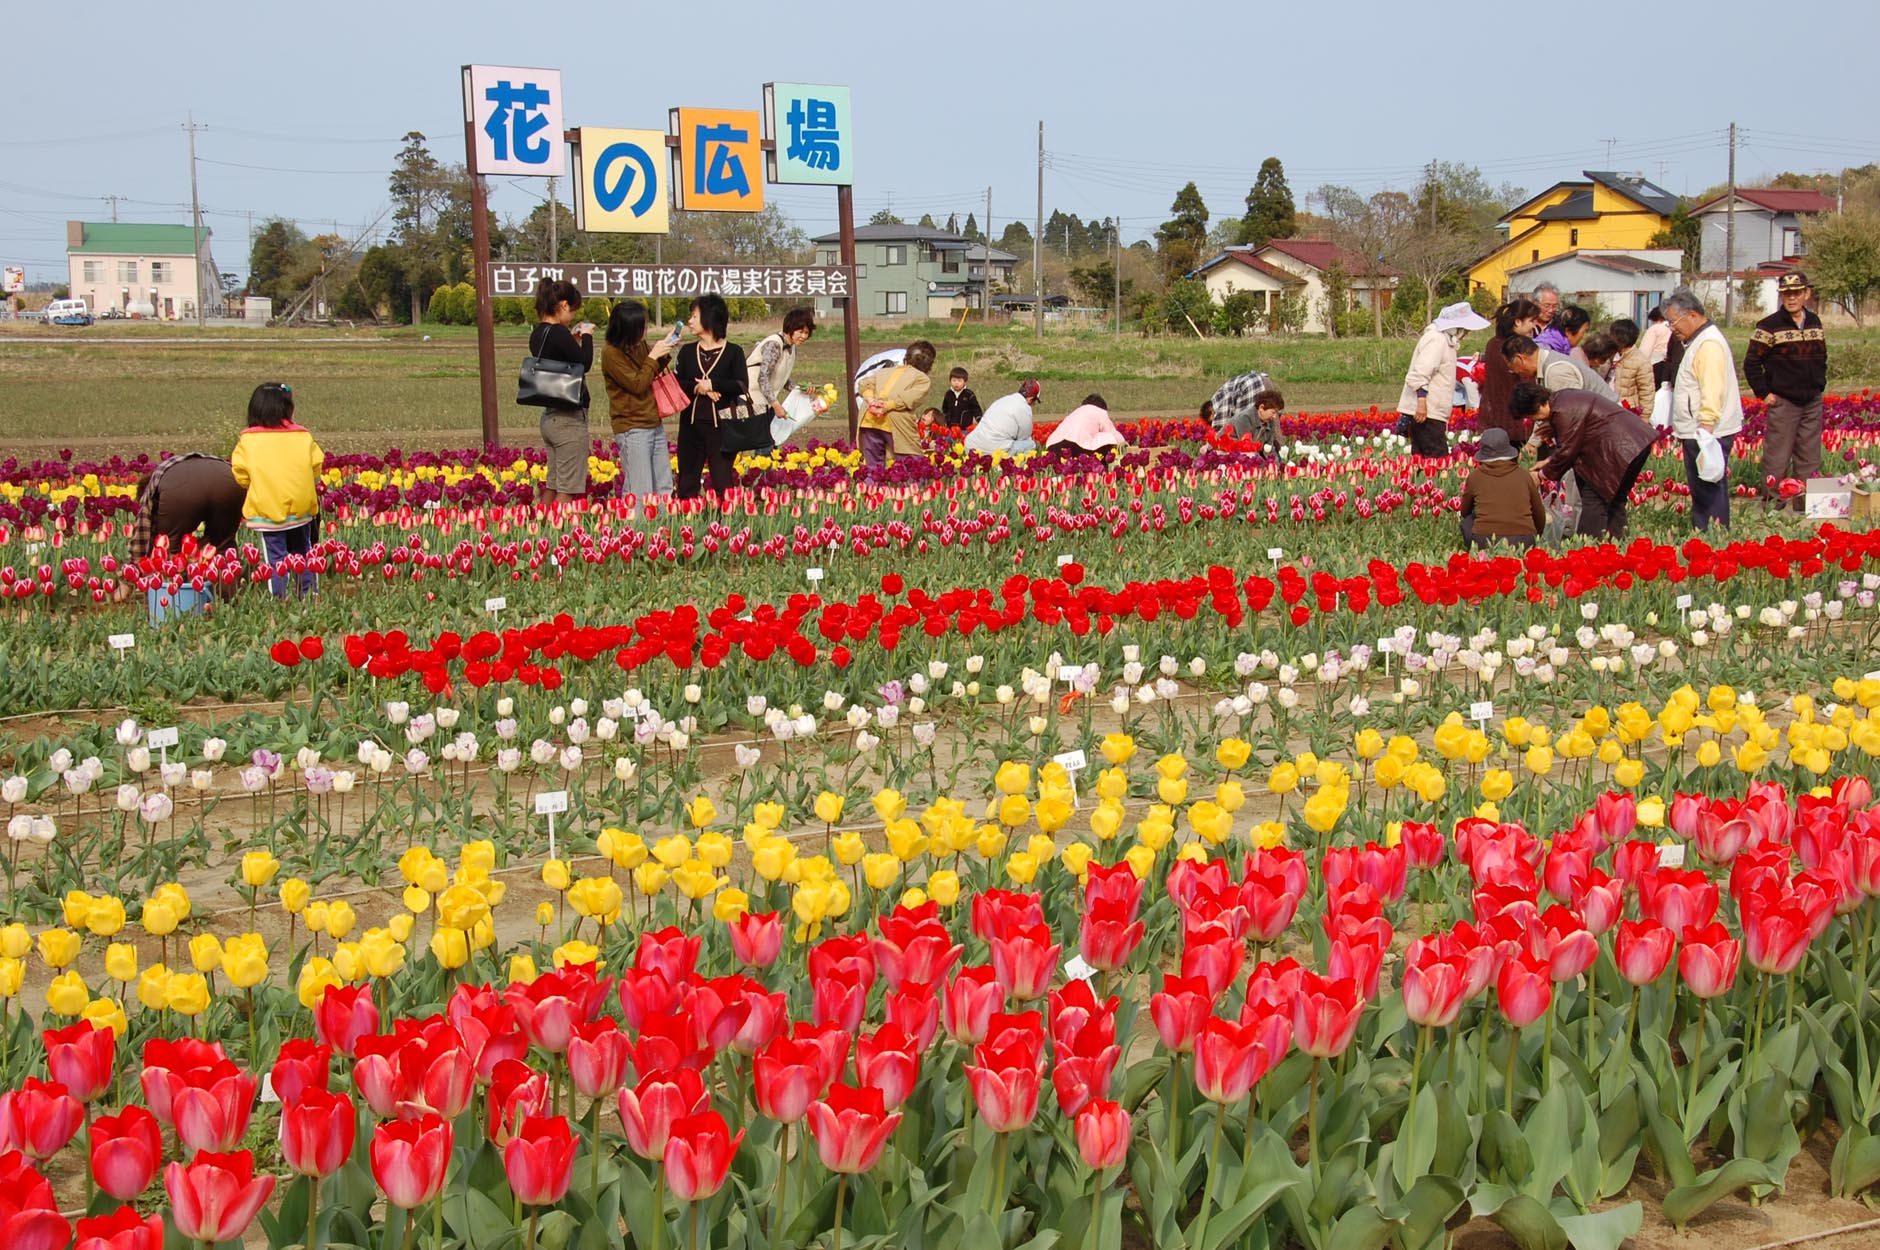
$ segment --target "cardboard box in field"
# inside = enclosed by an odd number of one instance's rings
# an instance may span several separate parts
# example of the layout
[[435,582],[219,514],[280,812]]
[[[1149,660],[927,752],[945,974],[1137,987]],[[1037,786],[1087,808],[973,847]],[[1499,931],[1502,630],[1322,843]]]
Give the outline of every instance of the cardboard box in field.
[[1852,516],[1854,492],[1837,478],[1829,477],[1808,478],[1805,502],[1805,517],[1812,519],[1847,519]]

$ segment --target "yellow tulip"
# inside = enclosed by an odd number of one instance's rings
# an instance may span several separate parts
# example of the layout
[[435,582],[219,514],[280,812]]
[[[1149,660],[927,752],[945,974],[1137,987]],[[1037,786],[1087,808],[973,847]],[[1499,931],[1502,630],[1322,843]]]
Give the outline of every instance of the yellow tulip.
[[1608,737],[1600,742],[1597,752],[1597,758],[1600,763],[1608,767],[1612,767],[1620,763],[1623,758],[1623,748],[1619,741]]
[[699,795],[686,804],[686,815],[693,828],[701,830],[710,826],[717,818],[717,808],[707,796]]
[[357,942],[344,942],[336,945],[333,960],[334,966],[339,976],[348,984],[355,984],[365,981],[369,975]]
[[1187,800],[1188,783],[1185,778],[1169,778],[1164,776],[1157,779],[1157,796],[1161,802],[1170,806],[1178,806]]
[[537,926],[544,929],[551,925],[555,922],[556,913],[554,904],[544,901],[538,904],[535,913],[535,921]]
[[114,980],[127,984],[135,980],[138,974],[138,958],[136,946],[128,943],[112,943],[106,950],[104,963],[107,974]]
[[459,852],[460,865],[464,871],[486,875],[495,869],[495,846],[491,840],[477,840],[463,844]]
[[597,841],[597,849],[616,867],[629,870],[636,868],[645,860],[648,852],[643,839],[637,834],[618,829],[609,828],[603,830]]
[[0,929],[0,957],[18,960],[24,959],[33,948],[33,939],[31,933],[23,923],[13,922]]
[[552,954],[553,967],[559,969],[571,966],[600,965],[600,951],[596,946],[577,939],[571,939],[555,949]]
[[257,933],[247,933],[230,939],[220,953],[221,969],[236,989],[249,989],[265,980],[269,973],[269,953],[265,942]]
[[858,832],[850,831],[836,835],[831,841],[831,848],[837,860],[846,867],[858,864],[866,853],[866,843]]
[[284,910],[291,915],[297,915],[303,912],[308,905],[311,897],[310,887],[306,881],[298,878],[289,878],[281,883],[279,892],[280,900]]
[[1513,788],[1513,775],[1508,769],[1492,768],[1486,771],[1481,782],[1481,792],[1485,798],[1492,802],[1497,802],[1508,797]]
[[772,835],[759,846],[753,848],[752,859],[753,868],[765,881],[774,882],[779,880],[796,856],[795,846],[783,837]]
[[1225,841],[1232,831],[1232,817],[1211,800],[1203,800],[1191,806],[1186,813],[1186,818],[1191,828],[1204,840],[1213,845],[1218,845]]
[[1715,739],[1706,739],[1698,748],[1696,755],[1696,760],[1699,766],[1707,768],[1713,767],[1721,762],[1722,754],[1721,747]]
[[1415,740],[1405,735],[1396,735],[1391,738],[1386,748],[1387,753],[1407,766],[1416,761],[1420,753],[1418,745]]
[[671,880],[685,898],[695,901],[704,898],[725,884],[726,880],[717,876],[710,866],[695,858],[671,870]]
[[876,852],[865,855],[861,862],[864,879],[871,888],[877,890],[887,890],[901,874],[902,862],[892,854]]
[[1617,784],[1626,789],[1634,789],[1643,781],[1644,769],[1642,761],[1634,759],[1624,759],[1614,768],[1614,779]]
[[1105,842],[1112,840],[1120,830],[1126,813],[1124,808],[1120,802],[1106,799],[1092,812],[1090,819],[1091,830],[1094,836]]
[[894,819],[886,824],[885,835],[890,851],[905,864],[919,857],[928,847],[929,839],[917,822],[905,819]]
[[1102,800],[1120,802],[1126,798],[1129,785],[1126,773],[1118,766],[1099,772],[1096,787],[1097,796]]
[[1501,728],[1502,735],[1509,745],[1518,748],[1525,748],[1528,744],[1532,730],[1525,718],[1517,716],[1506,718],[1503,722]]
[[763,802],[755,805],[753,809],[753,821],[769,831],[778,829],[785,814],[784,805],[774,802]]
[[80,1014],[82,1018],[92,1022],[95,1027],[108,1028],[120,1039],[128,1032],[128,1020],[121,1004],[112,998],[99,998],[88,1002]]
[[1469,735],[1469,728],[1458,720],[1450,720],[1438,727],[1433,736],[1433,744],[1437,752],[1444,760],[1453,762],[1459,759],[1466,753]]
[[358,945],[367,973],[374,978],[385,978],[393,975],[403,967],[406,961],[407,953],[402,941],[398,940],[390,930],[382,928],[371,928],[363,935]]
[[65,894],[62,901],[62,911],[65,924],[72,929],[88,929],[88,917],[94,901],[92,896],[85,891],[74,889]]
[[174,908],[168,900],[152,897],[144,903],[140,919],[141,926],[149,936],[165,937],[177,929],[179,918]]
[[735,888],[727,888],[719,891],[713,902],[712,914],[715,920],[723,924],[734,923],[750,911],[749,897],[745,891]]
[[352,931],[356,923],[356,914],[350,904],[342,900],[335,900],[328,904],[326,924],[326,932],[337,941],[345,939]]
[[422,846],[412,846],[400,855],[397,864],[400,874],[408,883],[417,884],[423,876],[427,864],[435,858],[429,848]]
[[841,819],[845,801],[843,797],[828,791],[819,793],[813,804],[813,811],[816,817],[827,825],[832,825]]
[[1267,788],[1270,793],[1283,795],[1291,792],[1297,788],[1299,781],[1299,771],[1291,762],[1281,762],[1272,769],[1267,780]]
[[610,876],[584,877],[574,884],[569,891],[568,902],[580,917],[599,921],[603,926],[615,923],[620,917],[624,902],[623,890]]
[[1304,805],[1304,818],[1308,827],[1322,835],[1329,834],[1343,816],[1347,806],[1348,793],[1340,789],[1324,788],[1316,792]]
[[1037,860],[1028,853],[1023,851],[1014,853],[1006,859],[1005,870],[1008,880],[1019,885],[1029,885],[1034,881],[1039,867]]
[[1031,783],[1031,769],[1027,764],[1009,760],[1001,763],[996,770],[994,780],[995,789],[1002,795],[1013,796],[1023,795],[1029,790]]
[[1179,850],[1176,857],[1178,861],[1187,861],[1204,865],[1209,862],[1210,857],[1206,848],[1199,844],[1192,843],[1184,846]]
[[434,958],[441,967],[452,970],[463,968],[469,962],[470,952],[468,934],[463,930],[440,926],[433,931],[428,946]]
[[872,799],[872,805],[878,817],[884,824],[898,820],[904,815],[907,805],[905,797],[897,790],[890,788],[885,788],[875,793]]
[[1136,845],[1125,852],[1123,859],[1127,863],[1138,880],[1146,880],[1154,865],[1157,853],[1146,846]]
[[568,862],[559,858],[546,860],[541,871],[541,878],[544,885],[557,892],[565,892],[571,885],[571,875]]
[[1523,757],[1524,767],[1530,772],[1541,777],[1551,773],[1554,765],[1554,753],[1550,747],[1537,745],[1528,748]]
[[1447,782],[1441,771],[1423,762],[1413,765],[1405,781],[1425,803],[1437,803],[1446,792]]
[[734,845],[729,835],[714,832],[701,835],[696,841],[694,849],[696,856],[714,869],[724,868],[729,863],[734,853]]
[[1022,793],[1004,792],[998,803],[997,818],[1002,825],[1014,829],[1025,824],[1031,819],[1031,803]]
[[0,956],[0,998],[9,1000],[17,996],[23,985],[25,966],[21,959],[8,956]]
[[67,971],[52,979],[46,990],[47,1009],[55,1015],[68,1018],[78,1016],[91,1000],[92,996],[81,975],[74,969]]
[[1373,729],[1367,728],[1358,731],[1354,737],[1354,749],[1359,758],[1368,761],[1384,751],[1385,741],[1380,733]]
[[1135,830],[1138,841],[1153,852],[1159,852],[1174,836],[1174,823],[1169,809],[1159,806],[1152,809],[1137,825]]
[[240,875],[244,885],[252,889],[258,889],[270,883],[280,870],[281,864],[268,850],[258,850],[245,853],[240,860]]
[[1406,772],[1406,766],[1397,756],[1386,753],[1378,758],[1374,767],[1374,777],[1378,785],[1385,790],[1394,789],[1403,784]]
[[833,883],[819,882],[805,882],[793,891],[791,899],[792,911],[798,920],[805,924],[815,924],[828,914],[832,897]]
[[663,889],[669,878],[669,872],[664,866],[656,862],[650,861],[642,864],[633,871],[635,886],[642,895],[649,897],[656,895]]
[[1122,733],[1109,733],[1099,742],[1099,751],[1108,763],[1119,768],[1127,764],[1133,757],[1137,749],[1132,736]]
[[139,1001],[145,1008],[152,1010],[166,1009],[168,1002],[168,986],[173,974],[161,963],[146,967],[139,975],[137,983],[137,993]]
[[507,978],[509,984],[530,984],[537,978],[538,974],[533,958],[526,954],[513,954],[507,963]]
[[1215,754],[1216,763],[1230,772],[1236,771],[1245,766],[1251,755],[1251,744],[1244,740],[1231,737],[1223,740],[1217,747]]
[[1085,875],[1088,866],[1094,856],[1094,849],[1084,842],[1076,841],[1065,847],[1060,854],[1060,861],[1066,869],[1081,881]]
[[999,826],[993,825],[979,826],[974,849],[982,859],[989,861],[995,859],[1003,853],[1008,840],[1007,835]]
[[73,962],[79,953],[81,940],[78,934],[66,929],[55,928],[42,931],[38,936],[38,948],[42,959],[48,968],[56,970],[65,968]]
[[[436,898],[439,923],[447,927],[467,930],[490,913],[490,908],[482,892],[470,885],[457,885],[449,888]],[[560,864],[565,873],[566,867],[562,861],[550,861],[551,864]]]
[[1666,806],[1661,798],[1653,795],[1639,800],[1636,811],[1639,824],[1649,828],[1658,828],[1663,827],[1666,815]]
[[958,902],[961,890],[958,874],[951,870],[941,870],[931,873],[927,881],[927,892],[930,898],[942,907],[950,908]]
[[151,897],[166,900],[171,906],[180,922],[189,918],[192,908],[191,902],[187,893],[179,883],[169,882],[158,886]]
[[205,933],[192,937],[188,943],[188,951],[192,965],[198,973],[208,974],[218,970],[222,967],[223,947],[213,935]]
[[672,835],[658,840],[653,846],[652,853],[655,860],[668,869],[673,869],[693,858],[693,848],[690,839],[682,835]]
[[208,1008],[210,997],[207,979],[201,973],[173,974],[165,986],[166,1005],[170,1010],[187,1017],[194,1017]]

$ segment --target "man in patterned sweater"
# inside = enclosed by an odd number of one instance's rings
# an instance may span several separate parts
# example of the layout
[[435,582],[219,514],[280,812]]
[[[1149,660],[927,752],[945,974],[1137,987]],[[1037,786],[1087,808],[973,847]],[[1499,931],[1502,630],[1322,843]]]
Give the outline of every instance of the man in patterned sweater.
[[1765,504],[1778,499],[1780,483],[1788,477],[1804,480],[1821,472],[1822,396],[1826,386],[1827,346],[1821,319],[1806,306],[1813,291],[1806,275],[1796,270],[1781,276],[1777,287],[1782,309],[1759,322],[1752,335],[1744,363],[1744,375],[1755,395],[1767,401],[1761,494]]

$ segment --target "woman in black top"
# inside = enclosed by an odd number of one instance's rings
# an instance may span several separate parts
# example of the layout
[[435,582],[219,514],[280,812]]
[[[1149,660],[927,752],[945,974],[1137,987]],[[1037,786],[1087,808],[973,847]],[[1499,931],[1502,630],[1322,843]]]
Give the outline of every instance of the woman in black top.
[[695,300],[687,326],[696,339],[680,348],[675,369],[676,380],[693,403],[680,414],[677,444],[679,462],[675,496],[683,500],[700,495],[702,473],[708,471],[711,491],[718,496],[735,485],[732,456],[721,449],[719,421],[732,419],[738,401],[746,394],[748,369],[741,347],[726,341],[730,314],[723,297],[706,293]]
[[[586,496],[588,481],[587,461],[590,450],[587,412],[589,395],[584,381],[579,407],[545,407],[539,423],[547,454],[547,479],[540,500],[550,506]],[[592,325],[573,325],[583,298],[577,286],[565,280],[545,278],[538,285],[534,301],[539,319],[530,336],[529,351],[535,357],[579,364],[584,372],[593,365]]]

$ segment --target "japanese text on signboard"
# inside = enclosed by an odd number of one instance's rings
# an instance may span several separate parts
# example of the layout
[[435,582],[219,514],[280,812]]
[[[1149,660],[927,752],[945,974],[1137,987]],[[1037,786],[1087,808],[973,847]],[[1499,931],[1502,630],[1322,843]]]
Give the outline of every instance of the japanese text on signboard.
[[775,148],[770,168],[772,181],[782,184],[854,184],[850,139],[850,95],[848,87],[776,82],[765,87],[765,119]]
[[608,298],[641,297],[685,298],[709,293],[729,297],[756,297],[771,298],[814,297],[847,298],[852,292],[851,270],[838,266],[634,265],[557,264],[521,262],[493,262],[489,267],[491,293],[495,296],[531,296],[542,277],[573,281],[585,295]]
[[576,227],[587,232],[667,233],[669,229],[669,201],[666,178],[665,135],[656,131],[610,128],[581,127],[575,150],[577,176]]
[[673,127],[680,141],[677,149],[679,206],[685,210],[757,212],[764,207],[760,114],[753,111],[684,108],[672,110]]
[[479,65],[464,68],[466,118],[472,125],[479,174],[560,176],[566,173],[563,140],[563,99],[559,70]]

